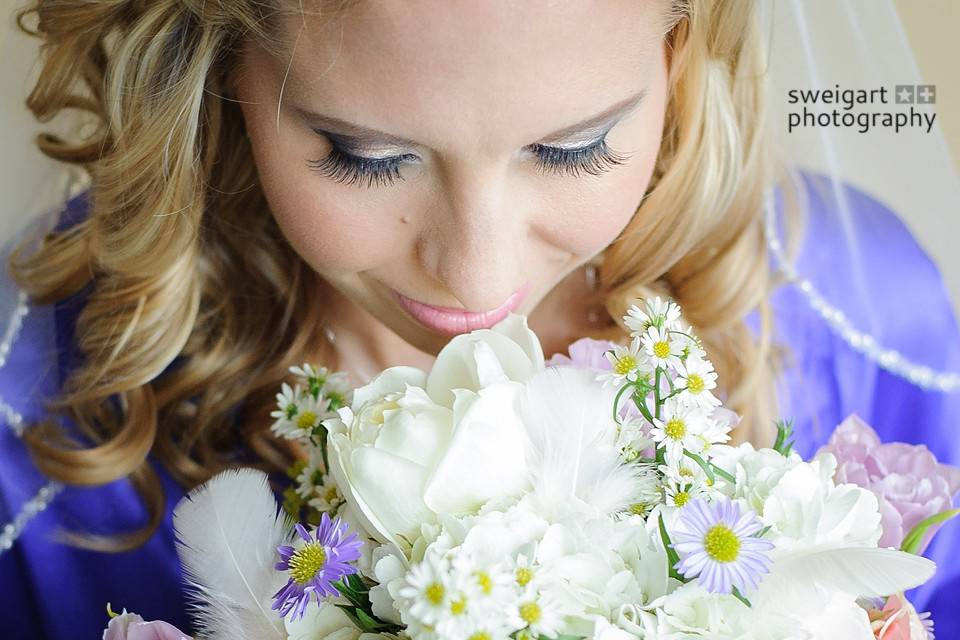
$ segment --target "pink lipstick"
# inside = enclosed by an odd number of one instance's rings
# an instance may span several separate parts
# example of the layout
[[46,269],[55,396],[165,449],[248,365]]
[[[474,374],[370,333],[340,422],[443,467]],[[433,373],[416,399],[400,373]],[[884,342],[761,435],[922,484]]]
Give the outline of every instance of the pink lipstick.
[[430,305],[407,297],[394,290],[393,293],[403,308],[422,324],[435,331],[450,335],[456,335],[469,332],[477,329],[489,328],[505,318],[519,307],[529,290],[529,282],[508,297],[503,304],[492,310],[480,312],[473,312],[460,309]]

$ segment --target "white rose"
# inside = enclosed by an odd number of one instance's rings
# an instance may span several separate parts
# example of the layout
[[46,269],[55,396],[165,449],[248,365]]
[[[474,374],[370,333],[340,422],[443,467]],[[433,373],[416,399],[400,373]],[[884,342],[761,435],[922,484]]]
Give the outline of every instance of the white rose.
[[397,624],[401,623],[399,610],[394,606],[396,591],[400,586],[408,568],[406,560],[401,551],[392,545],[382,545],[373,550],[373,576],[377,584],[370,589],[369,594],[373,613],[382,620]]
[[731,498],[743,498],[751,509],[758,513],[762,512],[763,505],[772,490],[780,481],[785,473],[802,462],[802,458],[796,454],[786,457],[774,450],[766,448],[757,450],[749,442],[735,447],[721,445],[713,448],[711,462],[728,472],[736,478],[736,486],[732,485],[721,477],[717,478],[716,489]]
[[822,454],[813,461],[798,464],[784,474],[764,502],[759,518],[765,523],[772,526],[775,534],[779,537],[776,541],[778,548],[795,546],[848,545],[876,547],[882,532],[878,500],[872,492],[852,484],[835,485],[833,479],[837,461],[831,454]]
[[358,640],[361,636],[361,632],[344,612],[331,602],[325,602],[317,606],[307,607],[305,615],[301,618],[284,620],[288,638],[292,640]]
[[527,436],[516,405],[525,380],[544,367],[541,348],[535,334],[527,328],[525,317],[513,314],[490,330],[481,330],[455,337],[440,353],[429,375],[413,367],[390,367],[365,386],[354,391],[352,406],[339,409],[337,418],[323,421],[329,432],[330,466],[337,484],[370,535],[380,542],[391,542],[408,551],[425,523],[435,522],[438,514],[465,515],[476,512],[490,498],[518,496],[527,485],[525,458]]
[[443,406],[452,407],[454,400],[453,389],[461,389],[476,391],[502,381],[526,382],[534,373],[545,368],[543,351],[536,334],[528,328],[526,316],[512,313],[490,329],[477,330],[456,336],[440,351],[426,381],[425,388],[432,399]]

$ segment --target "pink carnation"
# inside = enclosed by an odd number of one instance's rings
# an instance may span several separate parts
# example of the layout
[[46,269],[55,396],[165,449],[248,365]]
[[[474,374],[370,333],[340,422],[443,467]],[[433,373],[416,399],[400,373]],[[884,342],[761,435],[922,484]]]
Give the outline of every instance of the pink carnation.
[[599,371],[612,371],[612,363],[604,356],[604,352],[617,346],[613,341],[601,340],[584,337],[570,344],[568,348],[569,356],[558,352],[545,362],[546,366],[572,366],[578,368],[584,368],[595,369]]
[[[899,547],[907,533],[924,519],[952,508],[954,495],[960,491],[960,469],[939,463],[926,446],[901,443],[882,443],[874,430],[856,414],[851,414],[837,427],[830,440],[820,451],[832,453],[837,459],[838,465],[835,477],[836,483],[852,483],[871,490],[878,498],[882,519],[883,534],[879,544],[883,547]],[[918,553],[922,553],[938,527],[931,527],[924,538]]]
[[101,640],[193,640],[191,638],[169,623],[161,621],[153,621],[147,622],[139,615],[125,611],[111,618]]

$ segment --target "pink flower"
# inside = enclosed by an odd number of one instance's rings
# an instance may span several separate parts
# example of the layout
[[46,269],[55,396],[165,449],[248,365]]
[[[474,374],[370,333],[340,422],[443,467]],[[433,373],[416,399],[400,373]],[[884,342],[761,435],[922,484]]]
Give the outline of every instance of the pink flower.
[[605,340],[599,340],[586,337],[579,339],[568,346],[569,356],[558,352],[545,362],[546,366],[571,366],[579,368],[595,369],[599,371],[612,371],[612,366],[609,360],[603,356],[604,352],[615,347],[616,343]]
[[868,615],[874,635],[877,640],[927,640],[933,637],[933,624],[928,613],[918,614],[912,604],[901,594],[896,594],[889,597],[882,609],[875,609],[868,611]]
[[[899,547],[907,533],[922,520],[952,508],[953,498],[960,490],[960,469],[939,463],[926,446],[901,443],[882,443],[874,430],[855,414],[851,414],[837,427],[830,440],[820,451],[835,454],[838,464],[835,479],[837,483],[852,483],[871,490],[878,497],[882,519],[883,534],[879,543],[880,547]],[[938,527],[932,527],[924,537],[918,552],[923,552]]]
[[142,617],[134,613],[129,613],[124,609],[122,613],[111,618],[101,640],[192,640],[192,638],[168,623],[161,621],[144,621]]

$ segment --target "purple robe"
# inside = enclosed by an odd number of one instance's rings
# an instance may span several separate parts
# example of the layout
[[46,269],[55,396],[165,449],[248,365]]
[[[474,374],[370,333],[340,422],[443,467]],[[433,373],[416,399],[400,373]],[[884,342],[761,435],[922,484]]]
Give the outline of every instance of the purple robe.
[[[144,524],[145,512],[128,481],[122,480],[94,489],[67,488],[30,522],[12,548],[0,557],[0,638],[98,638],[107,621],[105,606],[137,612],[147,619],[164,619],[188,633],[194,632],[186,608],[171,519],[172,510],[184,493],[160,466],[151,460],[166,490],[166,516],[155,535],[143,547],[127,553],[113,554],[80,550],[55,541],[54,533],[61,528],[109,534]],[[854,221],[861,233],[861,252],[855,256],[838,244],[840,220],[812,190],[811,217],[797,269],[829,300],[842,308],[855,327],[874,335],[880,343],[934,369],[960,371],[960,333],[938,270],[894,213],[866,194],[846,186]],[[773,296],[776,339],[791,349],[795,359],[778,384],[782,418],[794,418],[798,451],[807,458],[826,442],[833,428],[847,415],[855,411],[886,440],[926,444],[941,461],[960,466],[960,393],[946,394],[924,390],[878,367],[832,332],[795,286],[782,286]],[[32,309],[0,375],[0,396],[30,422],[44,415],[42,401],[58,388],[74,360],[72,329],[83,300],[82,293],[51,308]],[[933,581],[909,594],[919,610],[931,610],[940,638],[960,637],[960,523],[947,524],[925,554],[940,565]],[[9,522],[46,481],[32,463],[20,441],[0,418],[0,524]],[[68,202],[58,226],[69,226],[86,214],[85,193]],[[56,335],[56,345],[49,344],[49,335]]]

